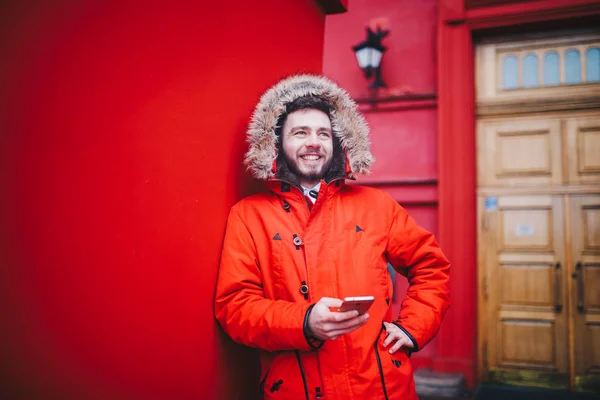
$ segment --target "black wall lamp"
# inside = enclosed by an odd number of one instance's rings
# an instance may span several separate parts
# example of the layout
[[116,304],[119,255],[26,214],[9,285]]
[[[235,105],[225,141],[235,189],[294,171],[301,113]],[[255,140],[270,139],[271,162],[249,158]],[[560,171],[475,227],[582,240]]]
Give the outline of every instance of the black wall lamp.
[[364,41],[352,47],[360,67],[368,80],[374,75],[374,81],[369,87],[369,89],[376,89],[388,86],[382,81],[381,74],[381,62],[383,54],[387,49],[381,44],[382,39],[389,34],[389,30],[383,30],[378,25],[375,32],[369,27],[366,28],[367,32],[367,39]]

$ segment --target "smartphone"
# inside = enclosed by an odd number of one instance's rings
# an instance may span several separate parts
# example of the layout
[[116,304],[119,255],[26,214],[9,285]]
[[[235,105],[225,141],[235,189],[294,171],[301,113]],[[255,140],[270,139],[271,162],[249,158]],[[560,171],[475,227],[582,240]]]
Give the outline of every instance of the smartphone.
[[338,310],[340,312],[355,310],[359,311],[359,315],[365,314],[368,310],[374,301],[374,296],[362,296],[360,297],[348,297],[344,298],[343,304],[341,306]]

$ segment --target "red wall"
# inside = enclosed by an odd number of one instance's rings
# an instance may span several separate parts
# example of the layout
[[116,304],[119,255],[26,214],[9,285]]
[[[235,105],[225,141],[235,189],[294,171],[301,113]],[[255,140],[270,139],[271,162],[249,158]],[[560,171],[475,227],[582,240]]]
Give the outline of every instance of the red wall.
[[68,1],[3,3],[0,10],[0,165],[2,183],[0,281],[2,327],[0,337],[2,393],[14,399],[209,399],[248,398],[256,386],[252,352],[235,345],[218,330],[213,318],[212,301],[225,219],[230,206],[252,188],[241,166],[246,122],[260,93],[281,77],[297,71],[319,72],[322,67],[324,14],[313,0],[285,1],[280,0],[203,2],[194,1],[154,2],[92,0],[77,2]]
[[[358,183],[380,187],[388,192],[407,209],[420,224],[435,234],[438,226],[437,194],[438,169],[437,154],[436,65],[435,61],[436,45],[437,0],[350,0],[348,13],[326,17],[326,28],[323,71],[347,89],[359,102],[360,107],[371,127],[372,150],[376,159],[371,176],[358,179]],[[382,60],[382,75],[389,88],[377,93],[380,101],[376,101],[374,107],[368,100],[373,93],[369,93],[367,88],[369,83],[363,75],[350,48],[366,38],[365,27],[370,21],[381,17],[388,18],[390,33],[382,42],[388,48]],[[437,354],[437,338],[412,358],[414,366],[432,368]],[[398,312],[408,284],[405,279],[397,278],[394,310]],[[416,100],[409,96],[425,94],[426,99]]]

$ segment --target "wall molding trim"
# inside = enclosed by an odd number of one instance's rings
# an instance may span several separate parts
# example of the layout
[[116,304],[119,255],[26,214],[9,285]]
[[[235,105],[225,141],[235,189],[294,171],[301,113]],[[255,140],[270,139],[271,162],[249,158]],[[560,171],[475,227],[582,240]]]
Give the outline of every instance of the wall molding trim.
[[541,1],[523,2],[516,4],[511,4],[466,10],[465,15],[465,21],[469,26],[473,30],[523,24],[528,23],[553,20],[560,20],[592,15],[600,14],[600,3],[593,0],[545,0]]
[[430,93],[413,93],[401,95],[383,96],[380,97],[376,95],[368,97],[357,98],[356,101],[361,112],[396,111],[416,109],[420,109],[437,108],[437,93],[432,92]]

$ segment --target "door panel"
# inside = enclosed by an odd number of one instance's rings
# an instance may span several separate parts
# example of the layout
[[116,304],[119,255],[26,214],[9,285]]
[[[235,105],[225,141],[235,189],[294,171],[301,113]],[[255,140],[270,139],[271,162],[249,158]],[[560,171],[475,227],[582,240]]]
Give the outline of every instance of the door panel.
[[572,278],[572,289],[575,298],[573,312],[575,339],[575,363],[576,385],[577,390],[600,392],[600,196],[596,195],[587,196],[571,196],[571,218],[573,222],[573,257],[575,268]]
[[[568,275],[564,265],[565,255],[563,237],[564,208],[561,196],[498,196],[497,201],[497,210],[483,211],[484,225],[482,232],[483,257],[487,266],[486,284],[490,286],[487,302],[488,315],[487,336],[489,341],[487,348],[489,377],[497,382],[512,383],[516,380],[535,386],[562,388],[566,389],[569,383],[568,366],[568,330],[566,312],[563,306],[566,302],[566,293],[563,287]],[[480,206],[486,202],[480,199]]]
[[553,246],[552,235],[552,208],[538,208],[534,209],[526,208],[521,208],[517,206],[514,208],[505,208],[502,212],[501,226],[502,238],[502,248],[505,250],[532,249],[551,251]]
[[567,121],[567,140],[569,149],[568,154],[569,159],[568,168],[569,182],[575,184],[589,184],[600,183],[600,116],[591,117],[569,118]]
[[561,183],[562,177],[560,121],[550,119],[520,119],[522,120],[498,121],[493,122],[487,121],[479,122],[478,137],[478,184],[485,187],[544,186]]
[[500,280],[500,298],[501,304],[508,305],[551,306],[553,301],[554,297],[552,290],[553,268],[553,263],[533,264],[500,264],[504,266]]
[[555,328],[552,320],[533,320],[530,316],[526,316],[525,319],[509,319],[501,316],[501,323],[500,328],[502,341],[500,345],[501,349],[499,360],[499,366],[504,367],[513,367],[524,368],[531,367],[551,370],[556,367],[556,362],[553,349],[554,335]]

